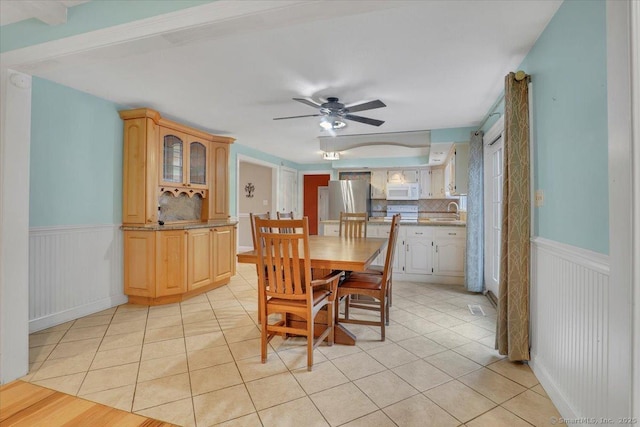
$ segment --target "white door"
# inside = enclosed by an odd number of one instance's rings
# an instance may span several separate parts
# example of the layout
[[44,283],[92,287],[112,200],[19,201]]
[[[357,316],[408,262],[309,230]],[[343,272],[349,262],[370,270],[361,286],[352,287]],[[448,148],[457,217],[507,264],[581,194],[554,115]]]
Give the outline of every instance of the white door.
[[457,238],[455,239],[443,239],[435,242],[434,263],[434,273],[438,275],[447,276],[456,276],[460,277],[464,276],[465,262],[466,253],[465,252],[466,242],[462,239]]
[[321,230],[321,221],[327,220],[329,216],[329,190],[327,186],[318,187],[318,202],[317,200],[318,214],[317,216],[318,220],[318,225],[317,230]]
[[292,169],[281,167],[280,172],[280,188],[279,195],[280,197],[279,212],[292,212],[297,213],[297,172]]
[[493,292],[496,298],[499,294],[498,286],[500,269],[501,235],[502,195],[503,173],[504,168],[503,161],[503,139],[501,134],[495,140],[486,142],[484,150],[484,198],[485,214],[484,221],[485,237],[484,248],[485,252],[484,263],[485,287],[489,290]]

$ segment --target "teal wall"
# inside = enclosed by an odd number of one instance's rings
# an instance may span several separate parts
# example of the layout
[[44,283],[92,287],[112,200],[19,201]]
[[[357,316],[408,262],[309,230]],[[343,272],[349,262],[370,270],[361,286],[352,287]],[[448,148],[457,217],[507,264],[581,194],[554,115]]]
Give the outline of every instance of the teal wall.
[[118,114],[119,105],[46,80],[34,77],[32,87],[31,148],[30,163],[30,203],[29,222],[31,227],[69,225],[117,224],[121,222],[122,178],[122,122]]
[[606,48],[606,13],[604,1],[564,1],[519,68],[532,76],[535,187],[544,191],[544,206],[535,209],[535,235],[604,254],[609,252],[608,154]]
[[159,1],[137,0],[94,0],[68,9],[66,24],[51,26],[36,19],[29,19],[0,27],[0,52],[4,52],[71,36],[138,20],[212,2],[214,0],[165,0]]

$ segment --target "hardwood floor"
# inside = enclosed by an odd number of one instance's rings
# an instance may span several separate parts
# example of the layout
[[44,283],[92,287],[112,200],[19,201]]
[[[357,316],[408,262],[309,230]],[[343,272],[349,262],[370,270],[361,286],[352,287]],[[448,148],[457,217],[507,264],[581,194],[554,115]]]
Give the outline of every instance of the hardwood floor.
[[173,424],[155,420],[102,405],[26,382],[20,381],[15,381],[0,387],[0,427],[11,426],[45,426],[49,427],[62,426],[125,426],[166,427],[173,426]]

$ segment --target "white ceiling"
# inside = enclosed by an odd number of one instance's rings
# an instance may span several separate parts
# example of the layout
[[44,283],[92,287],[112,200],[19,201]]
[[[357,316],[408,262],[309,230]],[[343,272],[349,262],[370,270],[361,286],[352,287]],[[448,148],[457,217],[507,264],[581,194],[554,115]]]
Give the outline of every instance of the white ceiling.
[[[422,130],[477,126],[502,91],[504,75],[517,68],[559,6],[560,0],[490,1],[310,1],[221,21],[191,29],[136,40],[42,62],[30,66],[30,73],[130,107],[152,107],[171,118],[183,121],[215,133],[234,136],[238,143],[300,163],[321,163],[318,136],[324,135],[315,117],[274,121],[275,117],[314,114],[315,109],[290,99],[294,97],[308,97],[318,102],[334,95],[347,105],[378,99],[387,104],[386,108],[364,111],[355,114],[387,121],[380,128],[350,121],[346,128],[337,132],[341,135]],[[342,153],[342,158],[406,156],[416,148],[387,147],[384,151],[379,146],[368,150],[360,148]]]

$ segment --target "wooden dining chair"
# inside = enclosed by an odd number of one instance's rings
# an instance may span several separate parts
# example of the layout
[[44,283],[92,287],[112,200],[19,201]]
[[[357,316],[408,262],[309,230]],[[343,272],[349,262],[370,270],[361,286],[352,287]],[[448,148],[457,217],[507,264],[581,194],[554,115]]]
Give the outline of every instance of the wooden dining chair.
[[[293,215],[293,211],[287,212],[281,212],[277,211],[276,213],[277,215],[277,219],[281,220],[282,219],[294,219]],[[289,227],[288,227],[281,229],[281,232],[292,233],[293,229]]]
[[270,219],[270,212],[266,211],[268,212],[262,214],[258,214],[250,213],[250,220],[251,224],[252,238],[254,250],[258,249],[257,231],[255,223],[256,219]]
[[277,219],[294,219],[293,212],[294,211],[286,212],[279,212],[278,210],[277,215]]
[[[381,341],[385,341],[385,326],[388,325],[389,317],[389,292],[390,288],[389,284],[392,274],[396,243],[399,227],[399,217],[392,218],[392,227],[389,239],[387,253],[385,259],[383,274],[379,275],[354,272],[343,281],[338,288],[338,298],[345,297],[345,318],[340,318],[338,309],[335,313],[336,322],[369,325],[381,327]],[[380,321],[364,320],[350,318],[349,308],[356,308],[379,311]],[[352,302],[351,295],[360,295],[374,298],[378,303],[372,304],[365,302]]]
[[[261,361],[266,364],[267,356],[267,343],[276,335],[284,335],[289,334],[307,336],[307,369],[311,371],[313,364],[313,350],[326,338],[330,347],[334,341],[334,317],[336,292],[340,273],[332,273],[321,279],[312,280],[309,240],[308,217],[297,220],[268,220],[256,219],[257,236],[264,248],[262,254],[258,253],[259,290],[265,302],[261,318]],[[319,311],[327,306],[327,327],[315,338],[314,320]],[[305,327],[299,326],[301,322],[288,323],[287,314],[292,314],[305,321]],[[282,233],[278,230],[284,227],[294,228],[294,233]],[[275,321],[268,316],[277,313],[282,315]]]
[[[384,266],[375,265],[371,265],[362,273],[368,274],[379,275],[381,276],[384,272]],[[392,291],[393,285],[393,281],[390,276],[388,284],[388,293],[389,305],[391,308],[393,299],[392,297],[393,293]],[[392,221],[390,229],[389,236],[390,238],[394,226]],[[399,222],[401,214],[395,214],[394,217],[397,216]]]
[[[257,219],[270,219],[270,212],[268,211],[262,214],[258,214],[250,213],[250,220],[251,224],[252,238],[254,250],[258,250],[258,248],[261,248],[258,242],[257,235],[257,228],[255,224]],[[258,320],[261,320],[262,311],[260,308],[263,304],[262,295],[258,292],[258,306],[259,304],[258,313]],[[259,276],[259,268],[256,263],[256,272]]]
[[367,212],[357,213],[353,213],[341,212],[340,215],[339,235],[347,237],[366,237],[367,219]]

